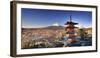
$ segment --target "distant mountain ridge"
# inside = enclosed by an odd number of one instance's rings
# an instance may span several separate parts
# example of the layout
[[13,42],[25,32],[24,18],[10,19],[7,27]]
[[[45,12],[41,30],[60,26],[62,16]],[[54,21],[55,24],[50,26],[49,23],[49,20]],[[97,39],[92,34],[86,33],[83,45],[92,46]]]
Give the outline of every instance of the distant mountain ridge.
[[47,27],[35,28],[21,28],[24,29],[64,29],[66,27],[62,26],[47,26]]
[[49,26],[44,28],[53,29],[61,29],[65,27],[63,26]]
[[[64,29],[66,27],[62,26],[47,26],[47,27],[35,28],[21,28],[24,29],[31,29],[29,30],[36,29]],[[82,28],[88,30],[92,30],[92,27],[88,27],[90,28]],[[79,29],[80,29],[80,28],[79,27]]]

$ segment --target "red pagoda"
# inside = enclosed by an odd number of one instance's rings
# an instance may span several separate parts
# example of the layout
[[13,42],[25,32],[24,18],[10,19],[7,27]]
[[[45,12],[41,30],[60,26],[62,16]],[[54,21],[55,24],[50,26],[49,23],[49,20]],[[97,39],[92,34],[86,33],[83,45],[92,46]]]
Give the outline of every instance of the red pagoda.
[[76,37],[75,28],[78,28],[73,25],[77,25],[79,23],[72,22],[72,17],[70,16],[69,22],[68,20],[65,24],[67,26],[65,27],[66,35],[68,38],[72,38]]

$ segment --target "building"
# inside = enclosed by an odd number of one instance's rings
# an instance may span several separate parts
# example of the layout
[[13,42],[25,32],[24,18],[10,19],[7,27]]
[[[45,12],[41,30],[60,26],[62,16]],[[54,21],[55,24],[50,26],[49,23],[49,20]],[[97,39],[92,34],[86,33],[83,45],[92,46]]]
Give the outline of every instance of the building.
[[67,26],[65,27],[66,35],[69,39],[70,38],[76,37],[77,33],[76,35],[75,28],[78,28],[74,26],[76,25],[79,24],[72,21],[72,17],[70,16],[69,22],[68,20],[65,24]]

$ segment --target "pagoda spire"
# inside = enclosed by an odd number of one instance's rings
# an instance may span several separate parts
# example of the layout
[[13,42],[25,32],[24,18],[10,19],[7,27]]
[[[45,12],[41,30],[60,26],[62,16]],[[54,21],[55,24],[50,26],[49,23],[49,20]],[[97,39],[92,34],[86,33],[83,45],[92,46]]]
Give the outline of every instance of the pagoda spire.
[[71,15],[69,20],[70,20],[71,23],[72,21],[72,17]]

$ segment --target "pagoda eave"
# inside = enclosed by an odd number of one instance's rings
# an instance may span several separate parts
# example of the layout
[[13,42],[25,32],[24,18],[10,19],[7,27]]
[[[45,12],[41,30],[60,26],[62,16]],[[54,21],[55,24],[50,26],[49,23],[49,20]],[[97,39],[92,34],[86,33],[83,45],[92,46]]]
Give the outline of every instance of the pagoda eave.
[[71,24],[76,25],[79,23],[70,22],[66,22],[68,23],[65,23],[65,25]]
[[68,28],[79,28],[77,27],[65,27]]

